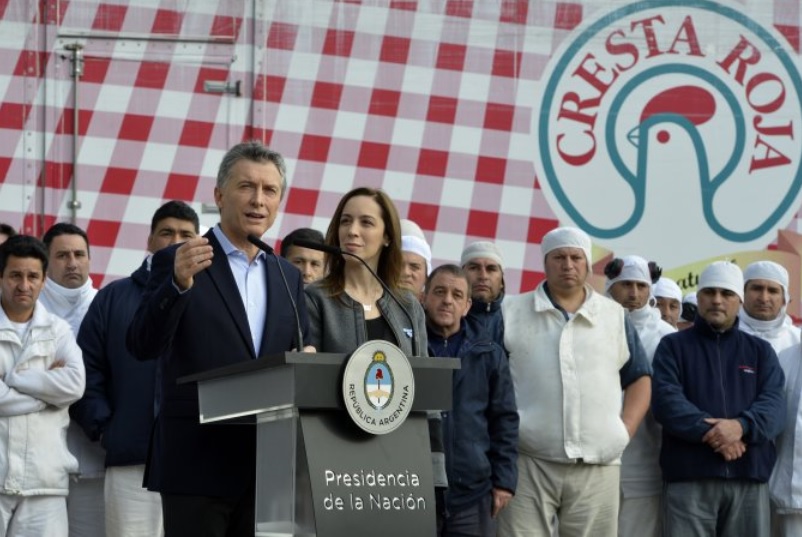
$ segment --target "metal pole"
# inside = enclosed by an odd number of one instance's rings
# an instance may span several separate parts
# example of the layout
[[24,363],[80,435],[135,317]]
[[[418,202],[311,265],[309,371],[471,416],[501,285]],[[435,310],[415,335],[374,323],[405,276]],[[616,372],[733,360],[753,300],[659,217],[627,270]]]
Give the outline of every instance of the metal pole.
[[78,181],[78,158],[79,136],[79,117],[80,113],[79,98],[79,94],[80,78],[83,73],[84,62],[82,50],[84,46],[78,43],[72,43],[65,46],[65,49],[72,52],[72,75],[74,79],[73,98],[74,96],[73,113],[73,136],[72,167],[73,175],[71,183],[71,198],[67,205],[71,213],[71,221],[74,225],[77,221],[77,212],[82,206],[81,202],[77,199]]

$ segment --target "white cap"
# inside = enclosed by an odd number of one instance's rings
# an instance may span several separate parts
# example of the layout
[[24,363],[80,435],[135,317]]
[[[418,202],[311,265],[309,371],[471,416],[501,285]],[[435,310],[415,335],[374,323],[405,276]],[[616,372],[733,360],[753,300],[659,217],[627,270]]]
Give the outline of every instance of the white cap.
[[698,301],[696,291],[693,291],[686,293],[682,300],[682,306],[680,314],[680,319],[686,321],[693,321],[693,317],[695,316],[698,309]]
[[424,234],[422,230],[417,223],[408,219],[400,219],[400,228],[402,236],[412,236],[416,237],[425,241],[426,239]]
[[756,261],[747,266],[743,272],[744,282],[746,285],[750,280],[759,279],[768,280],[776,283],[783,288],[786,304],[790,301],[790,297],[788,289],[789,279],[787,270],[782,266],[777,263],[770,261]]
[[644,258],[634,255],[629,255],[614,261],[611,263],[620,262],[620,270],[617,275],[611,278],[609,275],[605,285],[605,291],[609,291],[613,284],[620,281],[630,281],[643,282],[650,286],[652,285],[651,273],[647,262]]
[[681,303],[683,302],[683,297],[681,289],[675,281],[669,278],[661,277],[653,287],[653,294],[656,298],[658,297],[674,299]]
[[463,251],[461,257],[461,266],[463,267],[471,260],[479,258],[485,258],[490,259],[496,262],[503,271],[504,264],[501,252],[493,242],[487,241],[479,241],[469,244]]
[[591,238],[583,231],[574,227],[559,227],[548,232],[543,238],[541,242],[541,248],[544,258],[552,251],[556,249],[568,247],[581,249],[584,253],[589,267],[592,261],[591,248]]
[[426,269],[427,275],[431,273],[432,267],[432,254],[431,249],[421,229],[415,222],[405,219],[400,220],[401,228],[401,248],[402,252],[410,252],[419,255],[425,259],[426,263]]
[[716,288],[728,290],[737,294],[742,302],[744,297],[744,283],[743,274],[740,268],[735,264],[728,261],[715,261],[706,267],[701,274],[699,280],[698,290],[709,288]]

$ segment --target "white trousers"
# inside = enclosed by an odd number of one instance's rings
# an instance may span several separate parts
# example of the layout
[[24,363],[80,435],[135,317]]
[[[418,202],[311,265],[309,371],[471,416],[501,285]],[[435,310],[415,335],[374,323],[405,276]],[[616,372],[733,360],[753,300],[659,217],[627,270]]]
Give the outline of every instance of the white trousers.
[[161,499],[160,494],[149,491],[142,487],[145,465],[129,466],[107,467],[105,475],[105,513],[106,533],[107,537],[160,537],[164,535]]
[[105,533],[103,488],[105,483],[102,477],[76,479],[71,476],[67,504],[67,508],[69,523],[69,537],[104,537]]
[[16,496],[0,494],[0,537],[68,537],[66,504],[64,496]]

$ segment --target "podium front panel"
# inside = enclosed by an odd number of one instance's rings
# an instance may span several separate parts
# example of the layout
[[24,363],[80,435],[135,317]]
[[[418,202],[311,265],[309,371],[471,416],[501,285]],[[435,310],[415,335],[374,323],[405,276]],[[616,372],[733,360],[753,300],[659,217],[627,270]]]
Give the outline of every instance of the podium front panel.
[[343,412],[323,411],[307,411],[300,416],[306,451],[317,537],[352,537],[356,535],[378,534],[387,537],[430,536],[436,533],[436,514],[428,422],[424,414],[410,415],[403,425],[389,434],[374,436],[362,431]]

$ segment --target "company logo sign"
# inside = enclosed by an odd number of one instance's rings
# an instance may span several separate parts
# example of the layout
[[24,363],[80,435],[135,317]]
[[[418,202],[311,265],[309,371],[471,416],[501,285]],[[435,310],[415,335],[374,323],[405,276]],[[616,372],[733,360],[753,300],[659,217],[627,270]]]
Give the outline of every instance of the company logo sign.
[[615,251],[637,253],[669,267],[738,250],[763,248],[777,238],[777,230],[786,227],[800,206],[802,149],[802,82],[789,46],[767,21],[760,21],[732,6],[704,0],[650,1],[630,3],[584,22],[554,54],[546,70],[533,125],[538,147],[536,166],[540,184],[548,202],[562,222],[574,224],[589,233],[597,243]]
[[360,428],[372,434],[387,434],[401,426],[409,414],[414,398],[414,378],[412,368],[405,354],[396,346],[384,341],[374,340],[361,345],[351,356],[346,365],[342,387],[345,404],[351,418]]

